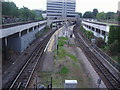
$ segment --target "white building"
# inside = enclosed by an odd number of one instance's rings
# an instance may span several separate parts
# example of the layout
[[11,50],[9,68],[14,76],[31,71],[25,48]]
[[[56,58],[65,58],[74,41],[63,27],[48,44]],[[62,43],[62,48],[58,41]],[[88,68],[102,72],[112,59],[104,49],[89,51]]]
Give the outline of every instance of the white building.
[[47,18],[50,19],[66,19],[66,17],[69,18],[73,17],[72,18],[76,17],[77,14],[75,13],[76,1],[77,0],[47,0]]

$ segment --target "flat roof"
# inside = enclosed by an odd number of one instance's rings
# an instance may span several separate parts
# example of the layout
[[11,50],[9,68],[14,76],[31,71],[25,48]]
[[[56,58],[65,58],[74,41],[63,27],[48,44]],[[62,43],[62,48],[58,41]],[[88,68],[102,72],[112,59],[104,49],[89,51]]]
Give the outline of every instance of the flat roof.
[[77,80],[65,80],[65,84],[77,84]]

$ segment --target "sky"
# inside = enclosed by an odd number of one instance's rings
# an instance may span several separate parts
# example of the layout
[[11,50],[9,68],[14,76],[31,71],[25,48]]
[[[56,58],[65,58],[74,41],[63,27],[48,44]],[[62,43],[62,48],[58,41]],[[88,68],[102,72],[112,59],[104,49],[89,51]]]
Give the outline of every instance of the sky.
[[[99,12],[103,12],[101,11],[107,12],[111,11],[116,12],[118,9],[118,3],[120,0],[76,0],[76,12],[80,12],[84,13],[86,11],[93,11],[94,8],[97,8]],[[8,1],[12,1],[20,8],[24,6],[27,7],[32,10],[33,9],[47,10],[46,9],[46,1],[48,0],[10,0]]]

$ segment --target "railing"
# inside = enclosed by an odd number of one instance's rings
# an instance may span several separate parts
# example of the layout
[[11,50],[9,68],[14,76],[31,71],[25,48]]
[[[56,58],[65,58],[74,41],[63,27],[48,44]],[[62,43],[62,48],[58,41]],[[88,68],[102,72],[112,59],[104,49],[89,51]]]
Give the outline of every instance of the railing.
[[96,45],[92,45],[94,49],[98,51],[108,62],[120,72],[120,64],[119,63],[115,61],[109,56],[104,52],[97,47]]
[[6,24],[0,25],[0,28],[7,28],[20,25],[31,23],[41,21],[47,20],[45,19],[42,20],[37,20],[33,21],[21,22],[16,23]]

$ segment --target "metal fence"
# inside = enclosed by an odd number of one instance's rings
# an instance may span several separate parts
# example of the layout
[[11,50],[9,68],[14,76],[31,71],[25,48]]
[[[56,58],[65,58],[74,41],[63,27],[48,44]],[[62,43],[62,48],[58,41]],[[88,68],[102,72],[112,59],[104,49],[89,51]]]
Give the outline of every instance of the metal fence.
[[120,64],[119,63],[115,61],[109,56],[104,52],[95,45],[92,45],[92,47],[100,53],[109,63],[119,71],[120,71]]

